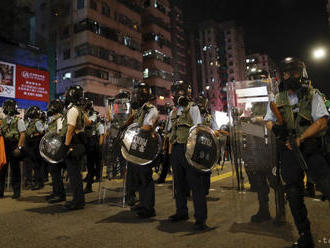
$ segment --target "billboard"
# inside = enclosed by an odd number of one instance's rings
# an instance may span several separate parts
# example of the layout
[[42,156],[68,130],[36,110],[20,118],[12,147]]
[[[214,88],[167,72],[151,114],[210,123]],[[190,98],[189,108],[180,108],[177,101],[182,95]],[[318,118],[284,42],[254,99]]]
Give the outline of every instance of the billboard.
[[28,100],[34,101],[47,102],[49,101],[49,73],[46,71],[39,70],[32,68],[19,65],[12,64],[0,61],[0,97],[12,98]]
[[37,70],[33,68],[25,67],[18,65],[16,67],[16,84],[15,88],[16,92],[16,98],[22,99],[39,101],[48,102],[49,98],[49,73],[46,71]]
[[0,61],[0,96],[12,98],[15,98],[15,85],[16,79],[15,81],[16,73],[16,65]]

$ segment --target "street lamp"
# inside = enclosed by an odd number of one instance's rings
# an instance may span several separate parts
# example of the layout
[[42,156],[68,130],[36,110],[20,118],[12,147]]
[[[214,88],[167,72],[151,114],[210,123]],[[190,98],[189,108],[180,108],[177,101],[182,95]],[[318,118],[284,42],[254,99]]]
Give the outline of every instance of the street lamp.
[[321,48],[317,48],[313,50],[313,57],[315,60],[319,60],[325,58],[326,56],[326,50],[324,48],[320,47]]

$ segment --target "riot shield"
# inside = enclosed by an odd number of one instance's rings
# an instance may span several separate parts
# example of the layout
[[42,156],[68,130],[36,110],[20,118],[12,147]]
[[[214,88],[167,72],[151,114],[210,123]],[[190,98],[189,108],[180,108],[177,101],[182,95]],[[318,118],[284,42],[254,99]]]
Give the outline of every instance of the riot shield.
[[[103,168],[105,168],[106,178],[109,180],[103,180],[99,185],[99,202],[105,202],[107,191],[112,193],[110,199],[117,199],[115,203],[125,206],[126,194],[126,161],[122,156],[120,151],[121,145],[121,137],[124,130],[122,128],[131,114],[131,106],[128,92],[121,92],[116,97],[107,99],[105,103],[106,112],[105,135],[102,157]],[[123,178],[123,182],[121,182],[119,178]]]
[[[244,171],[249,170],[248,174],[254,174],[265,167],[270,168],[274,167],[276,155],[273,148],[275,146],[271,134],[266,128],[264,124],[263,119],[266,113],[268,103],[271,95],[275,95],[276,91],[276,83],[270,79],[265,80],[260,80],[236,82],[230,82],[227,86],[228,110],[231,144],[231,148],[235,174],[236,178],[237,186],[240,190],[244,189],[245,180]],[[264,160],[267,160],[266,166]],[[271,160],[271,164],[267,162]]]
[[233,180],[234,187],[241,191],[249,189],[253,192],[257,192],[259,197],[262,194],[268,195],[270,187],[274,189],[277,206],[277,215],[282,216],[284,200],[280,177],[277,172],[278,168],[276,141],[271,131],[267,129],[263,120],[264,116],[266,115],[268,103],[277,92],[277,83],[270,78],[265,80],[259,80],[236,82],[231,82],[227,84],[228,109],[230,133],[230,143],[232,156]]
[[121,145],[120,146],[122,131],[122,127],[131,114],[131,107],[128,96],[126,97],[121,94],[119,94],[120,97],[118,98],[108,100],[106,105],[108,117],[106,125],[106,134],[104,150],[104,163],[107,169],[107,176],[109,179],[115,177],[120,174],[122,177],[123,173],[123,169],[125,161],[121,155],[120,149]]

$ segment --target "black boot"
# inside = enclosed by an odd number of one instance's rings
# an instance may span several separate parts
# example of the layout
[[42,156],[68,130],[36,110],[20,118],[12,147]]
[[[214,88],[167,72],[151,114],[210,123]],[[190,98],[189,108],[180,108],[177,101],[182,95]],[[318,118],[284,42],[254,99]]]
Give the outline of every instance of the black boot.
[[268,193],[264,192],[258,192],[259,210],[255,215],[251,216],[251,222],[254,223],[259,223],[267,221],[271,219],[271,216],[269,210],[269,202]]
[[299,238],[291,247],[292,248],[314,248],[314,244],[312,236],[309,230],[308,232],[304,233],[300,233],[300,237]]
[[312,183],[307,182],[307,183],[304,194],[305,194],[306,198],[307,197],[315,198],[315,185]]
[[39,190],[43,188],[44,187],[44,183],[42,178],[41,180],[37,181],[33,186],[31,189],[32,190]]
[[21,194],[20,189],[20,185],[13,185],[13,189],[14,195],[13,193],[12,199],[16,199],[20,198],[20,192]]

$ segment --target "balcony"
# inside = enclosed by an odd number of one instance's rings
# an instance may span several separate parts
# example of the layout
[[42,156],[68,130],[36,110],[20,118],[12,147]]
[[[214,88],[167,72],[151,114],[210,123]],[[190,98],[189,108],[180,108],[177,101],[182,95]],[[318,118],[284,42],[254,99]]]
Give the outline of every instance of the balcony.
[[170,32],[170,29],[169,24],[165,23],[161,18],[158,18],[154,16],[150,15],[143,17],[142,22],[144,27],[145,26],[151,24],[155,24],[169,32]]

